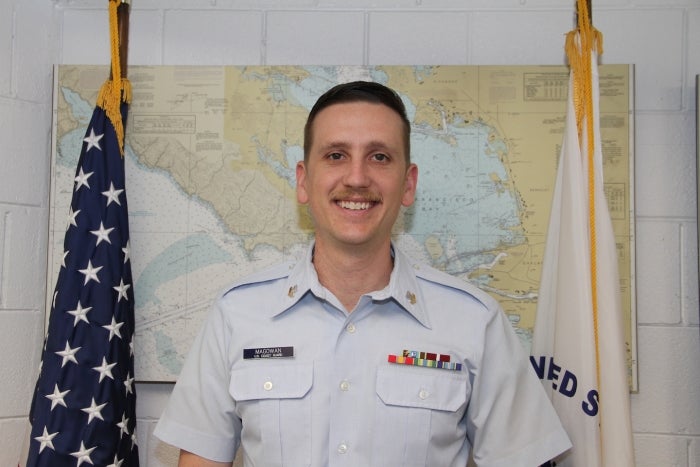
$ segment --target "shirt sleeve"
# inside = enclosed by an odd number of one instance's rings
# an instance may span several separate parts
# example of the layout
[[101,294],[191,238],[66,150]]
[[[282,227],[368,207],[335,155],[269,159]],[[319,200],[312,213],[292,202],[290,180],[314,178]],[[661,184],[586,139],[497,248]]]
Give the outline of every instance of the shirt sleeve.
[[519,340],[503,312],[497,309],[486,324],[484,332],[484,344],[479,365],[474,368],[472,397],[466,414],[468,435],[472,441],[474,462],[480,467],[531,467],[538,466],[570,448],[571,444],[539,380],[533,370]]
[[230,332],[219,300],[214,306],[194,342],[164,412],[159,421],[154,432],[157,437],[170,444],[208,459],[219,462],[231,462],[234,458],[240,442],[241,420],[235,415],[235,402],[228,393],[230,376],[228,360],[228,348]]

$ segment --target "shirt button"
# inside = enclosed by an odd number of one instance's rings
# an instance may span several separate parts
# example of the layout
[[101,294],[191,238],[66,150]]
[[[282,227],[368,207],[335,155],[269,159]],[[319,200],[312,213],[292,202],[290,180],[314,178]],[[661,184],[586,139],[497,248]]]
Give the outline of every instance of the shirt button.
[[429,392],[426,390],[425,389],[421,389],[419,392],[418,397],[422,400],[424,400],[428,398],[429,396]]
[[339,454],[344,454],[347,452],[348,448],[348,447],[345,443],[341,443],[338,447],[337,450]]
[[347,380],[343,380],[340,384],[340,389],[343,391],[348,391],[350,386],[349,382]]
[[353,334],[356,330],[355,324],[351,323],[346,326],[346,330],[347,332]]
[[264,390],[268,391],[272,390],[273,386],[273,383],[270,381],[266,381],[263,385]]

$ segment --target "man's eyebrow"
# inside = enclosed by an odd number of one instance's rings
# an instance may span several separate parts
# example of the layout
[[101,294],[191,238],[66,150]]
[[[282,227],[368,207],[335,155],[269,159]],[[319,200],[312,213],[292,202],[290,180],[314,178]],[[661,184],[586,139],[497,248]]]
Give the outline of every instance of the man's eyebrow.
[[327,151],[333,149],[345,149],[351,146],[351,144],[347,142],[343,141],[330,141],[320,146],[321,151]]
[[384,142],[382,141],[370,141],[367,145],[367,147],[369,147],[375,150],[391,150],[392,148]]
[[[345,149],[349,148],[354,145],[350,142],[340,140],[338,141],[330,141],[320,146],[321,151],[326,151],[334,149]],[[392,152],[391,146],[382,141],[378,140],[374,140],[370,141],[363,145],[363,148],[368,148],[372,151],[380,150]]]

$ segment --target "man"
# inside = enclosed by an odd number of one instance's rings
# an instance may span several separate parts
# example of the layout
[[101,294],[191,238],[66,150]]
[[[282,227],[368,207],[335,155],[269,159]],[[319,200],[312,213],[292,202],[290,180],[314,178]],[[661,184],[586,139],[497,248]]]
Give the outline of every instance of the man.
[[464,467],[471,451],[478,466],[535,467],[571,446],[506,317],[491,297],[462,281],[411,260],[391,244],[391,230],[402,206],[411,206],[416,195],[417,167],[410,162],[410,126],[401,100],[392,90],[376,83],[356,82],[336,86],[323,95],[312,108],[305,127],[304,160],[296,168],[298,202],[308,205],[315,227],[315,238],[304,260],[267,270],[236,283],[218,299],[189,356],[155,435],[181,448],[180,466],[229,465],[242,444],[245,466]]

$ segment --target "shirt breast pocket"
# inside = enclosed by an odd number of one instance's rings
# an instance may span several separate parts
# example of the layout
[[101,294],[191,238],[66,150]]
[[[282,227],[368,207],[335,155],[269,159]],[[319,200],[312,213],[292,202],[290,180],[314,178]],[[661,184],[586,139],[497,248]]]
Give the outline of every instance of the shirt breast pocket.
[[[445,453],[456,453],[461,449],[466,432],[462,419],[472,390],[466,373],[454,371],[396,365],[391,365],[378,368],[376,386],[377,400],[375,442],[373,453],[373,465],[414,467],[437,465],[429,448],[433,445],[433,451],[441,451]],[[444,457],[441,465],[447,465]]]
[[293,466],[308,466],[311,462],[311,404],[309,392],[313,383],[313,364],[275,364],[265,361],[256,362],[247,368],[232,369],[228,392],[236,402],[238,413],[242,420],[242,427],[241,439],[244,450],[253,458],[264,459],[263,465],[272,467]]

